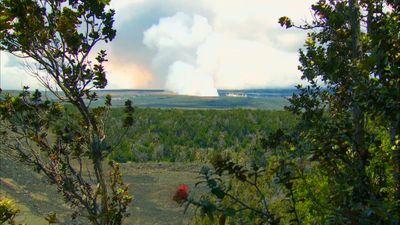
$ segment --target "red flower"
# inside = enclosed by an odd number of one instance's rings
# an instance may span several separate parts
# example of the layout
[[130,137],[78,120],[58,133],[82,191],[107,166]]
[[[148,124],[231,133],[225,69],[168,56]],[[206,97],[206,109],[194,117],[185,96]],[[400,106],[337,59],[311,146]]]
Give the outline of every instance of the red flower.
[[173,197],[173,200],[180,204],[181,203],[187,200],[188,196],[189,186],[186,184],[183,184],[179,185]]

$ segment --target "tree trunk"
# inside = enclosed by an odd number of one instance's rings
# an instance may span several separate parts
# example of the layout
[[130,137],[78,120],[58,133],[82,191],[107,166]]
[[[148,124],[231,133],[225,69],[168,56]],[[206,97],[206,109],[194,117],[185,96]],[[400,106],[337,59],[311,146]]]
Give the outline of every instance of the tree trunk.
[[[353,93],[349,93],[353,96],[352,109],[353,119],[354,133],[353,150],[361,156],[364,156],[365,151],[364,138],[364,114],[361,109],[357,100],[358,93],[354,90],[354,86],[359,84],[362,79],[362,74],[355,68],[352,75],[351,85]],[[352,61],[356,62],[360,59],[362,54],[361,49],[360,37],[361,33],[360,26],[360,21],[359,19],[360,11],[358,3],[358,0],[349,0],[350,14],[350,21],[352,36],[351,44],[352,54]]]
[[[359,93],[355,87],[359,85],[363,85],[363,80],[364,78],[362,72],[357,68],[353,69],[352,79],[350,84],[352,88],[350,94],[353,100],[352,104],[352,108],[353,138],[353,152],[358,156],[354,163],[355,168],[358,174],[356,179],[358,179],[358,187],[356,187],[354,196],[356,201],[366,205],[369,198],[370,199],[372,194],[369,179],[366,173],[366,168],[368,164],[369,153],[365,146],[365,115],[357,97],[365,93]],[[360,10],[358,0],[349,0],[349,4],[350,12],[349,19],[351,30],[351,48],[352,62],[357,63],[362,57],[362,49],[360,39],[361,35],[360,20]]]

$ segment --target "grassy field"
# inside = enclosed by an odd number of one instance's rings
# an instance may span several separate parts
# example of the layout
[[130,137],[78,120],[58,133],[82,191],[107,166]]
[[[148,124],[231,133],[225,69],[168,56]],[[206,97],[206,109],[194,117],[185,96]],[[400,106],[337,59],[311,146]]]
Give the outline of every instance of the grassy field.
[[[127,163],[122,165],[122,171],[124,175],[124,181],[130,185],[130,193],[135,197],[129,209],[131,215],[124,223],[141,225],[152,224],[172,225],[187,224],[193,214],[193,210],[183,215],[183,208],[180,208],[176,203],[172,201],[172,196],[177,186],[182,183],[187,183],[192,187],[196,180],[197,173],[199,166],[195,164],[169,163]],[[63,201],[60,196],[56,191],[54,186],[49,185],[44,177],[31,171],[33,170],[2,156],[0,160],[0,190],[1,194],[14,199],[21,211],[17,221],[29,225],[41,225],[46,224],[44,217],[51,212],[56,212],[61,224],[88,224],[84,221],[71,221],[69,217],[72,211]]]

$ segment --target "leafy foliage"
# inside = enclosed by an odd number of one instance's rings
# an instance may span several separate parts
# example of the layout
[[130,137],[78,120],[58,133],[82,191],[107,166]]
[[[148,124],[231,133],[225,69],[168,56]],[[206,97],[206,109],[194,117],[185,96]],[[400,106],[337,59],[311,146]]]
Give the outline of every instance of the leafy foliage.
[[0,196],[0,223],[2,224],[6,224],[6,222],[11,225],[16,225],[15,218],[19,213],[21,211],[15,207],[17,206],[14,205],[13,201],[7,198]]
[[[125,216],[127,207],[131,199],[127,193],[127,187],[123,184],[118,165],[111,164],[112,173],[111,180],[107,182],[102,162],[110,151],[110,145],[105,140],[106,134],[104,122],[112,101],[108,96],[105,106],[91,108],[90,104],[97,99],[97,94],[91,90],[95,88],[103,89],[107,84],[106,74],[103,63],[107,61],[105,50],[99,51],[94,64],[90,59],[92,50],[96,44],[102,41],[108,42],[114,39],[116,32],[113,28],[114,11],[107,8],[109,1],[99,0],[80,1],[50,0],[5,0],[0,3],[1,16],[0,21],[0,48],[22,58],[28,58],[35,62],[26,65],[30,72],[40,80],[42,84],[56,96],[58,101],[51,101],[42,97],[40,91],[30,92],[26,86],[18,97],[7,95],[0,97],[0,131],[2,135],[1,150],[32,166],[38,172],[44,173],[71,206],[78,209],[72,217],[83,215],[93,224],[103,225],[120,224]],[[69,113],[62,103],[69,103],[78,111]],[[67,119],[68,123],[58,123]]]
[[[389,224],[399,220],[399,180],[399,150],[395,142],[400,138],[399,131],[400,81],[398,76],[399,62],[389,49],[376,48],[376,45],[384,47],[385,42],[399,42],[399,31],[398,20],[394,24],[392,19],[398,18],[400,13],[396,3],[379,1],[343,1],[333,2],[319,1],[312,7],[317,18],[310,27],[320,27],[309,34],[309,40],[305,43],[306,51],[300,51],[300,69],[303,73],[303,78],[311,84],[306,87],[299,86],[300,93],[292,97],[289,109],[302,117],[298,136],[302,141],[300,150],[311,156],[313,160],[319,163],[317,169],[329,174],[328,181],[330,185],[327,195],[331,196],[331,207],[337,208],[329,216],[339,221],[368,224]],[[383,160],[390,163],[375,164],[377,160]],[[382,68],[382,60],[387,63],[386,70]],[[383,144],[390,136],[391,144]],[[382,212],[388,212],[391,216],[386,215]],[[385,101],[381,98],[385,94]],[[387,31],[383,35],[382,30]],[[397,45],[393,43],[395,50]]]
[[67,5],[65,0],[46,1],[22,0],[6,0],[1,3],[0,9],[2,13],[0,30],[2,34],[0,41],[0,48],[21,57],[30,57],[39,64],[36,69],[32,68],[32,72],[36,73],[44,85],[51,87],[48,78],[39,75],[39,71],[45,71],[70,99],[77,100],[85,95],[90,98],[95,98],[89,93],[90,87],[103,88],[107,85],[103,64],[106,60],[106,52],[102,49],[96,58],[97,64],[92,65],[88,57],[93,47],[100,41],[112,41],[117,33],[112,27],[114,11],[110,10],[106,11],[106,2],[97,0],[85,1],[70,1]]

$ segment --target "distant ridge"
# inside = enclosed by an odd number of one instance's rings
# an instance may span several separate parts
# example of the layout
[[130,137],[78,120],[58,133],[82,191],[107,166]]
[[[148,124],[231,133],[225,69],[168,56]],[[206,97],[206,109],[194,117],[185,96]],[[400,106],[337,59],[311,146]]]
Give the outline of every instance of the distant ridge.
[[155,92],[166,92],[165,90],[161,89],[100,89],[98,90],[94,90],[97,92],[146,92],[150,93]]
[[[266,88],[264,89],[218,89],[218,92],[220,96],[239,96],[254,97],[275,96],[291,96],[298,91],[294,88]],[[126,93],[130,92],[143,93],[169,93],[171,92],[166,90],[160,89],[103,89],[101,90],[95,90],[98,92],[107,92]]]
[[[279,89],[257,89],[235,90],[218,90],[220,97],[205,97],[180,95],[161,89],[134,89],[96,90],[97,94],[97,100],[92,102],[90,107],[103,106],[105,101],[105,95],[110,94],[112,97],[112,107],[120,107],[124,106],[127,100],[131,100],[136,107],[165,108],[205,109],[221,109],[244,108],[258,109],[277,110],[281,110],[290,103],[288,100],[297,90],[292,88],[285,89],[281,88]],[[44,94],[44,97],[50,99],[56,99],[50,91]],[[9,93],[17,97],[19,91],[6,91],[1,94]]]
[[267,89],[246,89],[234,90],[226,89],[218,90],[220,96],[231,96],[238,95],[236,96],[256,97],[277,96],[291,96],[298,91],[294,88],[269,88]]

